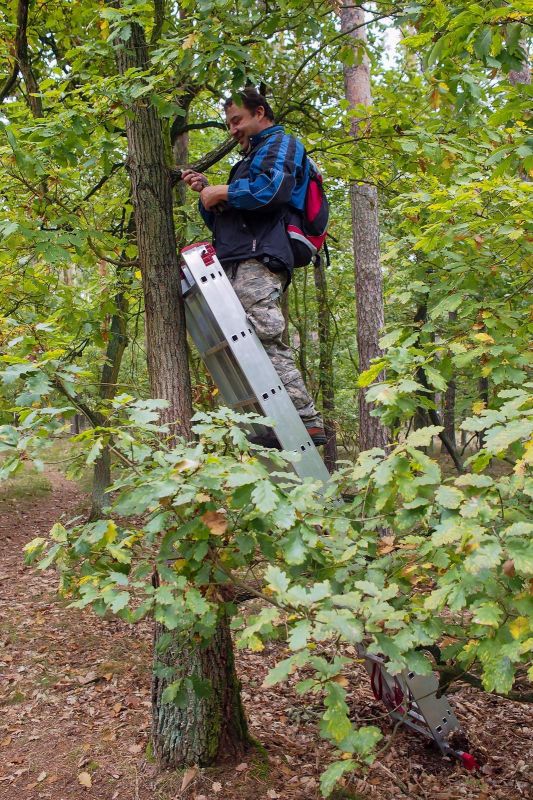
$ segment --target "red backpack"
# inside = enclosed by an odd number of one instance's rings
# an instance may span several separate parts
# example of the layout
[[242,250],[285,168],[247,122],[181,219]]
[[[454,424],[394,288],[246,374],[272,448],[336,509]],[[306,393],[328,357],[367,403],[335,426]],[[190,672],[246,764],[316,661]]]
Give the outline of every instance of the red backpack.
[[290,207],[286,217],[287,227],[287,232],[293,253],[295,267],[302,267],[312,263],[325,243],[329,217],[329,204],[324,192],[322,176],[314,162],[309,157],[310,172],[303,212]]

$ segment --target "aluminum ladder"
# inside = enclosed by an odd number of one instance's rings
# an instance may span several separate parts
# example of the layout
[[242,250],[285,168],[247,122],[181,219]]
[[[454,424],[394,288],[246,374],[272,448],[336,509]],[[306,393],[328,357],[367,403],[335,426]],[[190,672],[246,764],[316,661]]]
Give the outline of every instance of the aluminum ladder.
[[[330,475],[254,330],[211,244],[202,241],[182,249],[182,286],[188,331],[217,387],[224,402],[230,408],[256,412],[275,421],[275,434],[284,450],[299,453],[300,459],[294,462],[293,469],[301,479],[313,478],[325,484]],[[442,753],[457,756],[469,770],[478,766],[471,755],[453,747],[449,742],[450,735],[461,727],[445,695],[437,697],[438,681],[434,674],[422,676],[406,670],[394,677],[387,672],[380,657],[369,654],[360,646],[359,654],[369,675],[375,697],[384,703],[392,718],[434,741]]]

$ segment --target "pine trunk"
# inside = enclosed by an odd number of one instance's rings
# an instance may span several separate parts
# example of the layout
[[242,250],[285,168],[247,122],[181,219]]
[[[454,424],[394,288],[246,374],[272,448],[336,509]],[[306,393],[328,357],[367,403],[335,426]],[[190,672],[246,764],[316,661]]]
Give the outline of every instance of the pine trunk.
[[[456,437],[456,416],[455,412],[456,404],[456,382],[453,376],[448,383],[444,398],[443,420],[444,430],[454,448],[457,448]],[[452,327],[457,317],[457,312],[449,312],[449,319],[450,327]]]
[[330,337],[330,311],[328,301],[326,276],[323,263],[320,259],[314,268],[314,276],[317,300],[319,348],[319,381],[322,398],[322,403],[324,423],[324,428],[327,440],[324,446],[324,460],[327,468],[331,473],[335,470],[338,457],[335,422],[335,403],[332,355]]
[[[379,257],[379,228],[377,187],[365,184],[352,184],[350,189],[353,235],[357,323],[357,341],[360,372],[367,370],[373,359],[380,357],[379,339],[384,322],[382,275]],[[372,103],[369,60],[364,51],[366,39],[363,8],[343,0],[341,11],[341,30],[352,39],[356,58],[360,63],[353,67],[344,67],[345,97],[352,108],[362,105],[370,107]],[[361,450],[377,447],[385,447],[387,443],[387,431],[378,417],[371,416],[372,406],[365,401],[366,390],[361,389],[359,393],[359,445]],[[361,137],[363,121],[353,118],[351,133],[356,141]]]

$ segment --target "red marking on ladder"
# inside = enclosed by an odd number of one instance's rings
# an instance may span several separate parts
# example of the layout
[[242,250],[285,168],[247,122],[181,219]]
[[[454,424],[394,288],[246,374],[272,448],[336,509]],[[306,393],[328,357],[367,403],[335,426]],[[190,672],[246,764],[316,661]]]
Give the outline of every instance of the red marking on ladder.
[[464,767],[469,771],[473,771],[479,769],[479,765],[477,761],[474,756],[468,753],[462,751],[458,751],[459,757]]
[[182,248],[181,253],[184,253],[193,250],[197,249],[200,247],[209,248],[213,246],[208,242],[197,242]]
[[375,699],[383,702],[389,709],[404,714],[405,710],[402,705],[405,696],[396,678],[393,690],[390,690],[383,678],[381,665],[374,663],[371,676],[371,686]]
[[205,248],[200,254],[203,261],[206,266],[210,266],[214,263],[216,256],[216,252],[214,248],[210,243]]

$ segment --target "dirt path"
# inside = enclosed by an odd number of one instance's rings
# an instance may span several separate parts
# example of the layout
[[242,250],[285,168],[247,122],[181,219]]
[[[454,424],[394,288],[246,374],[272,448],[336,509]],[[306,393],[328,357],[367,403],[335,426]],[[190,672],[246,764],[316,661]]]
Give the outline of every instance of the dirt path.
[[[304,706],[290,686],[268,691],[260,685],[282,646],[257,654],[238,654],[238,662],[252,735],[265,746],[264,756],[256,755],[233,769],[159,775],[146,756],[150,717],[151,628],[147,622],[135,628],[118,621],[103,621],[91,613],[68,610],[55,600],[56,577],[53,571],[38,574],[23,567],[21,553],[24,543],[47,532],[60,517],[67,521],[81,511],[86,501],[76,486],[57,473],[49,473],[52,490],[48,495],[19,498],[0,496],[0,800],[175,800],[314,800],[319,797],[318,778],[328,759],[328,749],[315,733],[316,709]],[[435,754],[422,740],[405,731],[397,732],[389,750],[365,777],[353,780],[346,798],[397,800],[407,797],[422,800],[490,800],[497,798],[512,800],[529,797],[527,748],[531,745],[531,709],[466,688],[453,695],[452,702],[475,747],[486,755],[480,772],[472,774]],[[355,716],[380,724],[386,734],[392,730],[364,677],[350,696]]]

